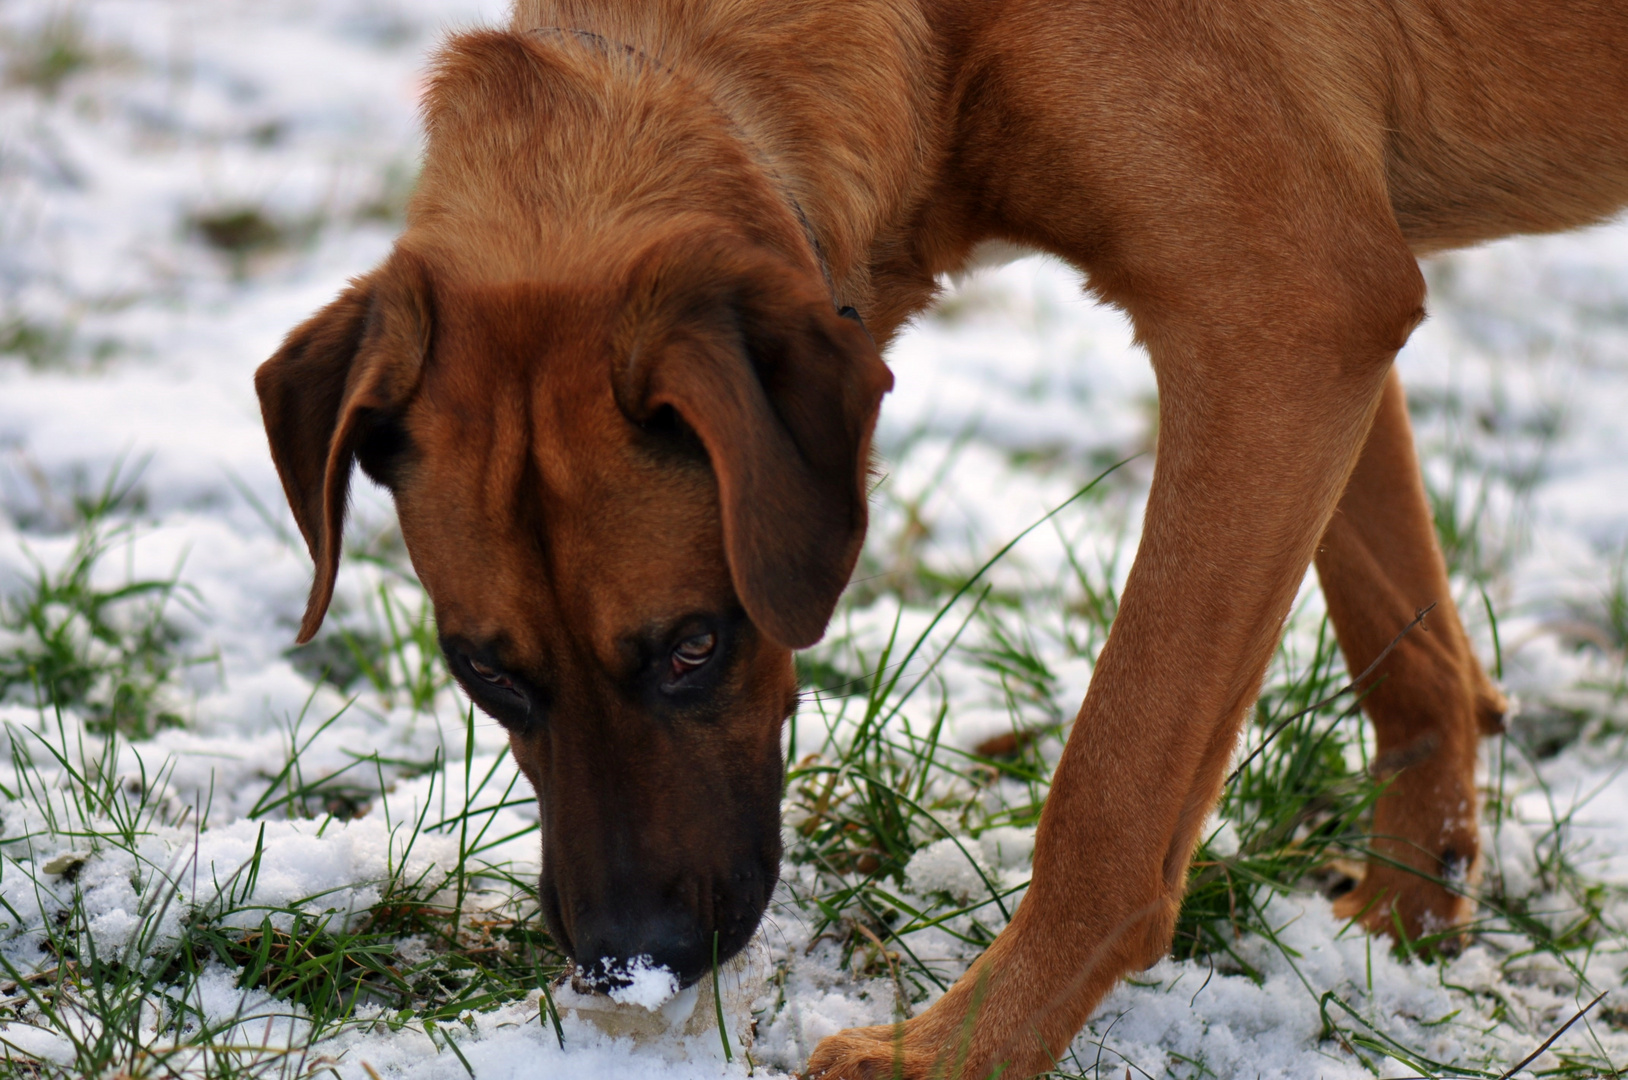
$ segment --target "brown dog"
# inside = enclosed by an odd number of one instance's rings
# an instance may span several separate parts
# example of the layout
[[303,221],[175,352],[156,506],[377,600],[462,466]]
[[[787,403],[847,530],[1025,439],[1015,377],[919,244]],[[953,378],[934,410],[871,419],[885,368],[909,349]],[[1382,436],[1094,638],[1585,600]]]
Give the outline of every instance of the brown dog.
[[1160,447],[1139,555],[1044,809],[1031,888],[1011,924],[960,983],[904,1027],[845,1032],[820,1045],[809,1072],[826,1077],[1027,1075],[1048,1065],[1115,981],[1167,948],[1191,853],[1303,571],[1314,557],[1349,666],[1364,669],[1418,609],[1436,603],[1427,631],[1402,640],[1368,702],[1383,761],[1403,768],[1375,813],[1383,851],[1341,911],[1414,933],[1461,923],[1478,860],[1475,744],[1503,711],[1453,612],[1392,359],[1424,312],[1418,255],[1511,233],[1564,229],[1603,218],[1628,200],[1628,10],[1604,1],[1134,0],[521,0],[510,31],[457,35],[441,53],[427,101],[428,153],[406,232],[389,260],[295,332],[256,377],[273,453],[318,569],[300,640],[320,624],[333,587],[352,460],[394,492],[407,545],[434,604],[450,667],[480,705],[503,723],[539,799],[545,836],[542,894],[551,930],[592,979],[644,953],[693,980],[718,947],[732,954],[753,931],[777,874],[780,726],[797,696],[790,651],[818,640],[861,547],[869,434],[890,378],[877,353],[984,239],[1011,241],[1070,259],[1098,296],[1127,310],[1160,380]]

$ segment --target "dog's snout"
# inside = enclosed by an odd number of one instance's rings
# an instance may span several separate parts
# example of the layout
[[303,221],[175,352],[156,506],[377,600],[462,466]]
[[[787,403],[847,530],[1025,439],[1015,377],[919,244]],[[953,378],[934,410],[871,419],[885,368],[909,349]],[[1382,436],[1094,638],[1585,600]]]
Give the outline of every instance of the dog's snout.
[[754,934],[778,879],[781,850],[780,809],[784,770],[779,724],[795,699],[795,672],[788,652],[767,649],[748,624],[741,623],[726,666],[697,713],[651,700],[643,673],[630,683],[605,684],[599,671],[563,668],[547,728],[510,736],[516,757],[537,790],[543,849],[538,901],[554,940],[576,965],[576,980],[584,989],[621,990],[643,967],[666,969],[685,987],[738,954]]

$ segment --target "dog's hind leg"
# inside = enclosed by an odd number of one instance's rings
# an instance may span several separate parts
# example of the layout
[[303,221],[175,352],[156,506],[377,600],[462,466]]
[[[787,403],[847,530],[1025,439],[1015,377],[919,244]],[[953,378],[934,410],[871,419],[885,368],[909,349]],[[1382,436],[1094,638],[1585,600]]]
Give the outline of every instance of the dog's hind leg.
[[1463,891],[1475,881],[1479,862],[1478,803],[1474,775],[1479,735],[1499,730],[1505,704],[1474,656],[1454,605],[1414,449],[1403,389],[1393,369],[1362,455],[1314,559],[1339,643],[1352,673],[1365,671],[1419,611],[1435,604],[1420,626],[1406,635],[1370,677],[1364,707],[1375,728],[1378,748],[1372,770],[1389,784],[1374,810],[1372,853],[1363,882],[1335,903],[1340,916],[1358,918],[1370,929],[1405,933],[1410,939],[1446,931],[1465,922],[1474,907]]

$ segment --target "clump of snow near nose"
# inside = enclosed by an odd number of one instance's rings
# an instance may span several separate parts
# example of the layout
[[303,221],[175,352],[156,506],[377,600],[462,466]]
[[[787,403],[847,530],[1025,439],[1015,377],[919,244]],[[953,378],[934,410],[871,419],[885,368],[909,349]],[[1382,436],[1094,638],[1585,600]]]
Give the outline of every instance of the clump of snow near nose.
[[745,1050],[754,1046],[754,1008],[761,1008],[764,996],[770,992],[768,947],[759,935],[740,953],[682,990],[672,971],[652,963],[649,957],[638,957],[624,966],[600,969],[627,984],[607,994],[584,992],[575,988],[571,979],[555,985],[552,997],[569,1029],[573,1025],[596,1038],[626,1040],[629,1046],[653,1052],[668,1061],[709,1061],[722,1055],[718,1025],[721,1017],[730,1045]]
[[609,991],[608,997],[619,1004],[635,1005],[654,1011],[671,1001],[679,993],[679,981],[675,973],[664,966],[655,964],[649,955],[634,958],[615,974],[628,980],[626,984]]

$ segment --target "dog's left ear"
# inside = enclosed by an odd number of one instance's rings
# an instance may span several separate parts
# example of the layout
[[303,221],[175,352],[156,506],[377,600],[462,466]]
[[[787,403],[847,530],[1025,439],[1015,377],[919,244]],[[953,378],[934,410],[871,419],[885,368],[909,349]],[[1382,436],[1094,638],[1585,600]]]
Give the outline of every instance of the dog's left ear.
[[419,260],[398,250],[382,267],[352,283],[339,297],[289,334],[279,350],[255,372],[255,384],[272,454],[289,503],[315,564],[314,580],[296,641],[302,645],[315,635],[331,601],[339,562],[352,466],[359,457],[369,476],[388,484],[390,470],[403,451],[397,419],[418,384],[430,332],[428,281]]
[[679,260],[675,283],[646,278],[626,308],[633,327],[624,337],[613,389],[622,412],[642,423],[669,406],[695,432],[707,451],[718,485],[725,548],[736,593],[759,630],[791,649],[818,642],[858,558],[866,530],[869,447],[881,400],[894,380],[859,320],[837,314],[823,288],[773,256],[743,257],[737,248],[727,270],[701,270],[705,256]]

